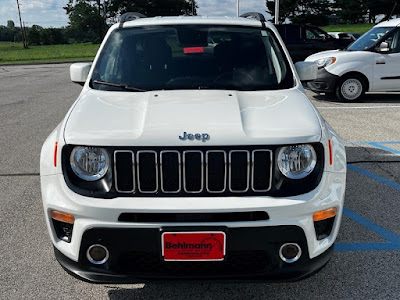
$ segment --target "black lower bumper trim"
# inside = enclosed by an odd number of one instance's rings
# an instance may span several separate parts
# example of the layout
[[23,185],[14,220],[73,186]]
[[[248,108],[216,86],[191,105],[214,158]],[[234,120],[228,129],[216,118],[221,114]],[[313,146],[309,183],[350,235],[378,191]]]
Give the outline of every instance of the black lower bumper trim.
[[315,92],[322,92],[329,93],[334,92],[337,80],[338,80],[339,76],[332,74],[325,70],[325,68],[323,68],[318,70],[317,79],[313,81],[309,81],[307,84],[307,88],[308,88]]
[[[318,271],[326,265],[333,252],[333,246],[316,258],[309,259],[305,235],[301,228],[294,226],[278,226],[274,227],[232,228],[221,227],[181,228],[163,228],[162,231],[179,230],[195,231],[200,230],[222,230],[226,233],[227,241],[226,259],[222,262],[164,262],[160,253],[160,236],[162,232],[158,229],[113,229],[105,228],[88,230],[83,237],[79,262],[72,261],[55,248],[55,256],[63,268],[72,275],[86,281],[97,283],[135,283],[158,279],[229,279],[252,280],[257,279],[274,281],[297,280],[304,278]],[[100,266],[90,264],[86,258],[86,250],[90,245],[100,242],[110,250],[110,258],[108,262]],[[298,243],[304,252],[297,262],[290,264],[286,263],[281,260],[278,253],[281,245],[288,242]]]

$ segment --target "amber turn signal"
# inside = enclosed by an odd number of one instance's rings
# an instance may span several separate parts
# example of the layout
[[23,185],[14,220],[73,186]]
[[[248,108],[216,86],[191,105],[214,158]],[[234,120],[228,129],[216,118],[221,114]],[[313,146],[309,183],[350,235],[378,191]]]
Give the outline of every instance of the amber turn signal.
[[51,211],[50,214],[52,219],[62,222],[70,224],[74,224],[74,220],[75,220],[73,215],[57,211]]
[[313,222],[325,220],[329,218],[335,217],[337,212],[337,208],[330,208],[328,209],[314,213],[313,218]]

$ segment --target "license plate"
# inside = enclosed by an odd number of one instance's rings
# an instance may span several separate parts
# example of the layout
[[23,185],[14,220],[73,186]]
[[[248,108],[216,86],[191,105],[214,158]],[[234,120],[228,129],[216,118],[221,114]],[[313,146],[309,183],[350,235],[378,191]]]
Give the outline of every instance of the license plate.
[[224,261],[226,244],[226,237],[224,232],[164,232],[161,237],[162,255],[165,261]]

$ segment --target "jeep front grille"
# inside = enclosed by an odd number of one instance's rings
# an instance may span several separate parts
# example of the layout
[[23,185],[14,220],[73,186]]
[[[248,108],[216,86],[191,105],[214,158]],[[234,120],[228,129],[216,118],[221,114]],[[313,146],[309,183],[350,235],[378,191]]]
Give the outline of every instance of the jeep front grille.
[[141,149],[136,151],[128,150],[114,150],[114,178],[115,190],[119,193],[129,194],[154,195],[164,194],[182,196],[211,195],[215,194],[234,195],[250,193],[263,193],[271,190],[272,180],[272,151],[268,149],[258,149],[246,150],[242,149],[232,150],[195,150],[191,149],[179,150],[151,150]]

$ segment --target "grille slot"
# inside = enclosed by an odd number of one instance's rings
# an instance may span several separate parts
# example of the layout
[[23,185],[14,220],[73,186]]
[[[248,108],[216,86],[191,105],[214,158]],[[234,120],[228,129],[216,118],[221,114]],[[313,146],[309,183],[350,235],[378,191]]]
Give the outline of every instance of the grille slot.
[[212,151],[206,151],[206,187],[208,192],[213,193],[223,193],[226,189],[226,182],[227,176],[226,165],[227,161],[226,152],[221,150],[216,150]]
[[167,193],[176,193],[180,192],[181,188],[181,159],[179,151],[171,150],[167,150],[165,151],[161,151],[160,156],[160,160],[161,188],[162,192]]
[[229,188],[231,192],[241,193],[245,192],[249,189],[250,165],[250,155],[249,151],[243,150],[233,150],[229,152]]
[[138,182],[138,188],[140,192],[145,193],[154,193],[158,191],[158,167],[157,152],[148,150],[142,150],[137,152]]
[[265,192],[270,190],[272,183],[272,179],[271,175],[272,171],[272,152],[268,150],[254,150],[252,153],[252,187],[253,191],[258,192]]
[[233,150],[222,150],[210,148],[202,150],[176,149],[162,149],[148,150],[141,148],[136,150],[114,150],[114,169],[115,191],[121,193],[134,193],[138,195],[150,195],[189,196],[195,194],[201,196],[216,194],[223,196],[246,194],[255,195],[269,191],[272,186],[273,151],[268,149],[256,149],[244,150],[238,147]]
[[184,188],[185,192],[190,193],[198,193],[202,192],[203,188],[203,180],[204,176],[203,171],[204,160],[202,151],[197,150],[192,150],[188,151],[183,151],[183,164]]
[[135,190],[135,177],[134,179],[135,174],[134,167],[135,169],[134,160],[134,152],[127,150],[114,151],[114,164],[115,170],[114,168],[116,187],[116,191],[123,193],[133,193]]

